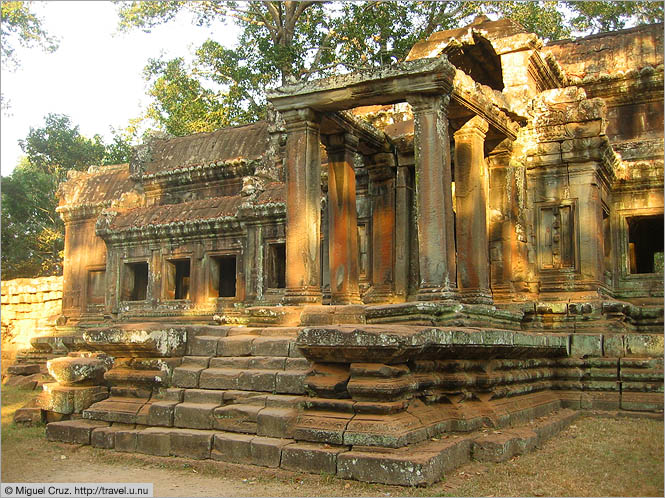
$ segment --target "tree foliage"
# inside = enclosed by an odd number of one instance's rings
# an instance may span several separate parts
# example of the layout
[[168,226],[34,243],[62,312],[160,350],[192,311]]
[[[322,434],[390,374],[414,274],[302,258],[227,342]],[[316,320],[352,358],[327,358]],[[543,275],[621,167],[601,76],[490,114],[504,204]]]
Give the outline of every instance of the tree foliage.
[[2,220],[2,275],[4,279],[59,274],[62,269],[62,255],[64,244],[64,225],[56,212],[57,202],[56,194],[59,183],[65,179],[68,170],[85,170],[91,165],[98,165],[128,162],[130,146],[122,135],[115,133],[112,144],[106,145],[98,134],[91,138],[82,137],[78,126],[72,124],[68,116],[49,113],[42,128],[31,128],[26,138],[19,142],[25,155],[9,177],[1,177]]
[[31,9],[31,2],[21,1],[2,1],[0,6],[1,12],[1,20],[0,25],[1,39],[0,50],[3,66],[14,69],[20,65],[15,52],[17,45],[28,48],[38,46],[45,51],[52,52],[57,49],[58,43],[56,38],[48,34],[42,26],[42,21]]
[[[175,135],[213,129],[220,126],[250,122],[265,116],[265,88],[327,75],[335,71],[349,71],[402,61],[416,42],[425,39],[435,31],[455,28],[466,24],[479,14],[492,14],[511,18],[548,41],[570,36],[573,31],[593,32],[624,27],[628,21],[651,22],[662,20],[663,2],[558,2],[554,1],[520,2],[408,1],[316,2],[273,1],[251,2],[201,1],[143,2],[119,2],[119,26],[121,30],[140,28],[147,32],[153,27],[172,20],[182,11],[189,11],[199,25],[209,25],[214,19],[237,24],[242,31],[235,47],[228,48],[211,39],[196,50],[192,67],[186,67],[182,58],[165,61],[152,60],[145,69],[145,76],[151,86],[149,93],[155,99],[147,115]],[[225,90],[216,92],[209,89],[211,83]]]

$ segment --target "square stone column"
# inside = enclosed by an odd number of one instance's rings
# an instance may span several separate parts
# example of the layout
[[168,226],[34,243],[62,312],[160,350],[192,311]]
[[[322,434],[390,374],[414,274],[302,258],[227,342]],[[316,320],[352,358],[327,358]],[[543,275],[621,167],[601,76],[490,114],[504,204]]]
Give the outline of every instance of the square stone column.
[[370,189],[372,209],[372,286],[364,297],[364,301],[368,303],[379,303],[392,302],[394,298],[394,272],[395,250],[395,157],[392,153],[383,152],[371,155],[367,165],[370,181]]
[[463,302],[492,304],[492,297],[489,281],[489,263],[487,221],[488,170],[484,157],[484,141],[489,125],[481,116],[475,116],[461,127],[454,135],[455,143],[455,185],[456,207],[457,275],[458,291]]
[[447,110],[450,99],[450,95],[413,95],[406,99],[413,109],[415,125],[414,147],[415,151],[416,195],[420,282],[417,296],[418,300],[446,300],[454,298],[456,294],[456,270],[451,181],[450,140],[448,125]]
[[311,109],[300,109],[283,113],[287,129],[286,160],[286,286],[284,300],[285,304],[321,303],[320,250],[321,172],[319,123],[321,117]]
[[356,304],[361,302],[359,292],[358,242],[357,225],[355,172],[353,168],[353,162],[359,139],[348,133],[323,136],[323,142],[326,147],[329,167],[328,180],[328,206],[329,264],[331,304]]

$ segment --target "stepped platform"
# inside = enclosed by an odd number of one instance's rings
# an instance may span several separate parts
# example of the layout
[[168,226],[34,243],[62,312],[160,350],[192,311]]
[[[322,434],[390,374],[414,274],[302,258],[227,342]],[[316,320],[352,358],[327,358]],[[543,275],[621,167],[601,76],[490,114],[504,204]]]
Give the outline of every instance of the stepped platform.
[[388,484],[425,485],[441,479],[444,473],[472,458],[496,462],[529,451],[587,410],[612,410],[627,414],[662,414],[663,396],[662,334],[624,337],[596,334],[537,333],[491,328],[380,323],[289,327],[251,327],[176,325],[150,323],[85,331],[92,347],[115,355],[114,365],[103,377],[110,395],[80,411],[82,419],[53,422],[46,427],[49,439],[155,455],[210,459],[319,473],[325,472],[341,477]]

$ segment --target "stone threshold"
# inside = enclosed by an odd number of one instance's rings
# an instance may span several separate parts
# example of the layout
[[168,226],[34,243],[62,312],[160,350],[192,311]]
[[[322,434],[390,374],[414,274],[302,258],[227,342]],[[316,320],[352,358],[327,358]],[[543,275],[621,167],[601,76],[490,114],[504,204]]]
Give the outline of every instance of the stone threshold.
[[523,425],[501,429],[485,428],[468,433],[451,433],[403,448],[392,449],[362,446],[349,446],[314,443],[220,431],[139,426],[81,419],[56,422],[47,425],[46,434],[49,440],[166,457],[171,456],[198,459],[210,459],[231,463],[250,464],[301,472],[332,474],[339,478],[392,485],[425,486],[439,481],[449,472],[472,460],[484,462],[501,462],[537,449],[547,440],[564,430],[579,417],[587,415],[611,417],[644,417],[662,420],[663,414],[636,412],[561,409],[555,413],[535,419]]

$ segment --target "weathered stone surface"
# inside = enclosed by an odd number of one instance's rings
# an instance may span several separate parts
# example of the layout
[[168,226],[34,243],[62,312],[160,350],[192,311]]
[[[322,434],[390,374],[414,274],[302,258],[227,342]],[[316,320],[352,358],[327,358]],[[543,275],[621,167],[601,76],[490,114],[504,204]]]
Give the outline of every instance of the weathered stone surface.
[[16,375],[25,376],[38,373],[40,372],[40,366],[37,364],[18,364],[16,365],[12,365],[8,367],[7,372],[12,375]]
[[64,414],[80,413],[95,403],[108,397],[108,388],[103,386],[62,386],[56,383],[50,383],[43,386],[44,390],[43,395],[39,397],[39,402],[42,409]]
[[268,467],[279,467],[281,459],[281,454],[284,447],[293,443],[289,440],[272,438],[268,437],[254,437],[250,443],[250,450],[253,463],[257,465]]
[[156,428],[148,428],[137,433],[137,441],[136,452],[160,456],[169,456],[171,452],[170,433],[168,429]]
[[211,459],[233,463],[250,464],[254,463],[251,450],[251,442],[255,436],[240,434],[216,433],[213,439],[213,447],[211,453]]
[[104,375],[108,369],[107,364],[101,360],[96,358],[88,358],[82,357],[78,358],[72,357],[63,357],[47,361],[47,365],[50,375],[60,384],[64,386],[83,385],[98,385],[103,383]]
[[213,410],[220,405],[216,403],[192,403],[184,402],[175,406],[174,415],[174,426],[178,427],[198,429],[211,429],[213,426]]
[[262,405],[233,404],[229,405],[216,408],[213,412],[213,427],[216,429],[233,432],[237,432],[255,434],[257,433],[257,418],[260,411],[264,409]]
[[86,420],[68,420],[66,421],[49,423],[46,428],[46,436],[49,441],[56,441],[79,444],[90,445],[91,434],[95,429],[110,426],[106,422]]
[[285,446],[282,451],[281,464],[281,468],[299,472],[324,473],[334,475],[337,471],[337,457],[341,452],[348,451],[348,447],[332,447],[328,445],[315,444],[311,443],[296,443]]
[[181,429],[172,431],[170,435],[170,449],[171,455],[196,459],[206,459],[210,458],[213,434],[208,431],[188,430]]
[[88,329],[84,332],[83,338],[87,344],[94,348],[108,353],[115,356],[127,356],[131,355],[160,357],[183,356],[185,352],[187,337],[186,327],[170,327],[157,324],[144,324],[138,323],[106,328]]

